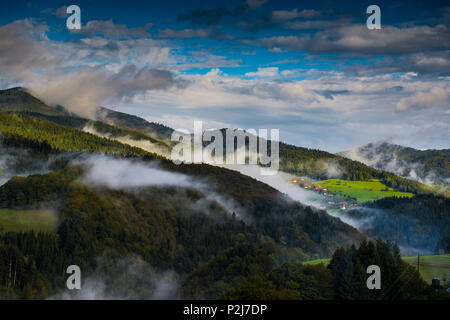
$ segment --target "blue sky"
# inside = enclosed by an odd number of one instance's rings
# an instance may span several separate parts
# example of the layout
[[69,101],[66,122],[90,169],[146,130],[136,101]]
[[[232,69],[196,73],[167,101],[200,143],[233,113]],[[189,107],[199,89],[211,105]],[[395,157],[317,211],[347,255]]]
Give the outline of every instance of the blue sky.
[[[203,120],[206,127],[280,128],[280,139],[293,144],[335,152],[377,140],[385,140],[418,148],[449,148],[450,80],[450,6],[447,1],[276,1],[272,0],[214,1],[105,1],[95,0],[65,3],[60,1],[15,1],[3,4],[0,13],[0,87],[27,86],[47,103],[63,105],[82,116],[93,117],[96,106],[101,105],[137,115],[178,128],[192,129],[193,120]],[[76,3],[81,9],[82,30],[76,32],[67,30],[65,7]],[[366,25],[366,7],[376,3],[381,9],[381,30],[367,30]]]

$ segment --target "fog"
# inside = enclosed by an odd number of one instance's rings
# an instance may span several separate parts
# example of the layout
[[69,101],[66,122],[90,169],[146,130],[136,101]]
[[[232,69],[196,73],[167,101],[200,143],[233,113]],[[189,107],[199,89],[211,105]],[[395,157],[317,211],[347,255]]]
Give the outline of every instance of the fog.
[[[418,162],[405,161],[399,157],[396,150],[397,146],[388,143],[384,141],[380,141],[364,146],[357,146],[347,151],[340,153],[342,155],[353,160],[361,162],[372,167],[390,172],[402,177],[420,182],[427,185],[437,184],[443,181],[447,184],[450,179],[442,179],[434,172],[426,169],[422,163]],[[385,143],[387,144],[385,152],[379,149]]]
[[408,255],[420,253],[423,254],[434,254],[436,251],[436,247],[439,240],[443,235],[437,226],[432,224],[422,223],[412,216],[396,214],[392,211],[378,208],[359,206],[347,211],[341,212],[338,217],[344,222],[353,226],[366,235],[375,239],[379,237],[383,239],[388,239],[398,244],[401,250],[402,255]]
[[157,271],[139,257],[131,256],[132,257],[122,258],[116,261],[110,261],[110,259],[102,258],[97,259],[98,266],[94,273],[83,279],[83,270],[81,270],[81,289],[77,290],[72,290],[66,289],[49,298],[51,300],[169,300],[180,299],[179,280],[179,276],[173,270]]
[[290,179],[298,179],[298,177],[279,171],[274,175],[262,175],[260,172],[260,167],[256,165],[221,165],[221,167],[240,172],[240,173],[253,178],[270,186],[284,194],[288,195],[293,200],[298,201],[304,204],[316,207],[316,208],[325,209],[326,207],[324,203],[324,197],[314,192],[305,190],[298,185],[290,182]]
[[2,145],[0,141],[0,186],[6,183],[14,176],[23,176],[25,177],[34,174],[44,174],[50,171],[56,160],[64,158],[64,155],[49,156],[35,153],[32,151],[22,148],[16,148]]
[[111,189],[122,189],[151,186],[169,186],[192,187],[193,183],[188,176],[163,170],[157,167],[156,163],[145,163],[138,161],[121,159],[117,159],[101,156],[93,156],[82,162],[87,165],[88,169],[81,179],[82,182],[88,185],[101,186],[105,186]]
[[33,94],[45,102],[50,105],[62,105],[70,111],[78,115],[92,119],[94,119],[98,106],[111,99],[119,99],[136,93],[154,89],[162,89],[170,87],[175,82],[171,72],[165,70],[151,69],[145,67],[139,68],[131,64],[121,68],[118,72],[114,73],[109,72],[95,68],[86,67],[67,73],[54,73],[52,77],[41,77],[41,81],[36,81],[30,87]]
[[121,143],[131,145],[129,146],[137,147],[149,152],[154,153],[163,157],[169,158],[170,154],[170,148],[162,143],[158,144],[159,143],[153,143],[148,140],[136,140],[131,137],[126,135],[122,136],[114,137],[110,135],[103,134],[99,132],[95,129],[93,125],[87,124],[82,130],[82,131],[113,140]]
[[[215,201],[221,205],[225,211],[230,214],[235,213],[236,217],[247,221],[246,214],[246,210],[237,204],[234,200],[221,195],[214,191],[214,187],[205,179],[193,178],[184,174],[170,172],[159,167],[157,162],[143,162],[139,160],[118,159],[104,156],[88,156],[81,160],[79,159],[72,163],[86,166],[87,169],[80,179],[80,182],[89,186],[103,186],[115,190],[130,190],[152,186],[194,188],[204,194],[207,199]],[[202,207],[202,202],[193,204],[199,208]]]

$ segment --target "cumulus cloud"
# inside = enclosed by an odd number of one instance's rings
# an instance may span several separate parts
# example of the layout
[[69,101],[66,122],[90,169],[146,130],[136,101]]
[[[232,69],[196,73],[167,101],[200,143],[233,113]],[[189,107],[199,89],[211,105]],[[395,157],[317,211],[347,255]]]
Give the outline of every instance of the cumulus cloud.
[[[418,119],[406,112],[400,114],[395,112],[400,99],[420,93],[430,93],[433,87],[441,87],[449,71],[448,29],[445,25],[399,27],[383,26],[382,32],[374,31],[358,25],[340,25],[341,20],[331,21],[324,31],[304,35],[271,37],[246,40],[249,45],[266,47],[272,51],[300,50],[309,52],[291,63],[301,63],[301,67],[295,68],[286,64],[278,69],[261,68],[238,76],[211,72],[203,75],[182,71],[196,68],[247,67],[245,59],[233,59],[225,53],[213,54],[211,50],[202,48],[186,53],[178,44],[182,42],[170,40],[194,37],[207,38],[219,36],[217,23],[224,12],[212,9],[210,16],[199,13],[197,17],[208,22],[200,29],[161,29],[159,35],[167,38],[148,38],[148,30],[117,25],[112,20],[92,22],[85,35],[66,41],[53,41],[46,37],[47,26],[27,20],[0,27],[0,84],[30,87],[46,102],[55,105],[59,104],[80,115],[91,117],[98,105],[117,105],[129,112],[159,121],[188,121],[200,119],[229,126],[281,128],[281,140],[310,147],[321,147],[337,151],[346,148],[348,144],[363,143],[379,138],[379,134],[387,130],[411,138],[421,128],[433,127],[421,139],[439,134],[439,139],[427,139],[433,146],[446,145],[445,133],[448,129],[448,121],[436,113],[439,108],[429,108]],[[308,14],[299,10],[286,10],[275,14],[292,28],[316,28],[319,20],[288,20],[293,16]],[[315,68],[313,64],[324,62],[327,66],[339,64],[346,55],[363,54],[367,60],[340,65],[340,69]],[[392,55],[375,60],[371,56],[384,53]],[[342,55],[315,55],[328,52],[344,53]],[[242,12],[238,15],[229,10],[224,14],[243,17]],[[238,46],[239,51],[253,49],[248,46]],[[392,75],[398,71],[405,75]],[[430,73],[441,77],[428,77]]]
[[[443,117],[435,115],[432,109],[418,117],[408,114],[399,115],[396,111],[396,106],[401,97],[411,96],[418,92],[426,92],[441,84],[440,80],[409,75],[407,79],[399,75],[370,75],[350,77],[338,72],[328,72],[316,73],[304,70],[302,77],[314,77],[314,80],[288,81],[276,81],[261,77],[245,78],[227,75],[214,68],[206,75],[182,75],[187,84],[185,87],[173,86],[166,90],[147,91],[132,98],[137,109],[130,108],[130,112],[151,107],[151,112],[140,113],[154,120],[162,119],[175,128],[189,128],[193,121],[200,119],[206,122],[213,122],[219,119],[223,127],[228,126],[246,128],[280,128],[280,140],[298,145],[335,151],[343,150],[354,144],[362,144],[383,138],[387,131],[398,138],[397,142],[411,145],[411,135],[432,122],[434,129],[422,135],[422,143],[439,148],[446,144],[444,136],[435,138],[436,133],[448,132],[448,125]],[[167,111],[176,116],[167,117]],[[219,126],[214,124],[211,128]]]
[[[44,24],[38,24],[31,20],[20,20],[0,28],[0,67],[3,77],[10,83],[29,87],[39,98],[52,105],[62,105],[72,112],[85,117],[93,117],[98,106],[104,102],[129,96],[141,91],[166,88],[174,83],[171,71],[153,68],[145,65],[138,58],[128,55],[126,59],[133,59],[131,64],[120,60],[121,55],[141,50],[138,41],[127,42],[118,44],[102,38],[88,38],[73,42],[66,43],[52,41],[47,38],[48,27]],[[169,60],[169,51],[146,50],[146,64],[160,60]],[[110,63],[106,69],[100,61],[104,60]],[[114,67],[114,61],[117,57],[119,52],[119,63]],[[119,36],[124,33],[116,30],[115,35]],[[140,63],[141,67],[136,66],[133,62]],[[145,48],[149,49],[145,42]]]
[[245,76],[252,77],[274,77],[278,76],[279,72],[279,68],[277,67],[269,67],[267,68],[258,68],[258,71],[256,72],[249,72],[245,74]]
[[376,31],[367,29],[365,25],[346,25],[339,28],[332,28],[318,32],[311,36],[307,35],[301,36],[284,36],[266,37],[255,40],[250,40],[245,42],[257,45],[261,45],[269,48],[276,47],[280,47],[289,50],[305,50],[316,53],[340,53],[363,54],[373,55],[380,54],[394,55],[399,54],[419,52],[424,50],[431,51],[450,49],[450,40],[448,36],[448,27],[443,25],[431,26],[421,26],[405,27],[401,28],[392,26],[383,26],[382,30]]
[[436,107],[443,107],[450,108],[449,94],[446,89],[437,87],[432,89],[428,92],[420,92],[411,97],[401,99],[397,105],[397,110],[403,111],[411,109],[425,108]]
[[19,21],[0,27],[0,70],[4,73],[9,73],[10,80],[20,80],[30,78],[34,72],[33,68],[38,68],[42,70],[48,69],[62,62],[62,58],[54,54],[39,40],[46,39],[45,33],[49,30],[45,24],[38,24],[34,21],[29,19]]
[[103,70],[87,68],[51,79],[46,83],[33,85],[31,89],[36,95],[46,102],[52,105],[62,105],[70,111],[83,116],[91,118],[95,118],[95,113],[100,104],[108,99],[119,98],[141,91],[165,88],[173,84],[172,74],[169,71],[145,68],[139,69],[135,65],[130,65],[123,68],[117,73],[109,73]]

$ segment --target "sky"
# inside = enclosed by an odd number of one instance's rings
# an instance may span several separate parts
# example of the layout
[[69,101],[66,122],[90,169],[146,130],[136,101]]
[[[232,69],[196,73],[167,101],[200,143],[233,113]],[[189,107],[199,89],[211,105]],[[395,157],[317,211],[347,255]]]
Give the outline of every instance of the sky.
[[[383,140],[420,149],[450,148],[450,4],[446,1],[294,1],[256,0],[226,1],[102,1],[16,1],[3,2],[0,11],[0,89],[23,86],[51,105],[61,105],[81,116],[93,118],[97,107],[102,106],[132,114],[179,129],[192,130],[194,121],[202,120],[205,128],[279,129],[280,140],[295,145],[337,152],[371,142]],[[366,25],[368,5],[377,4],[381,11],[381,29],[369,30]],[[81,10],[81,30],[69,30],[66,26],[69,5],[78,5]]]

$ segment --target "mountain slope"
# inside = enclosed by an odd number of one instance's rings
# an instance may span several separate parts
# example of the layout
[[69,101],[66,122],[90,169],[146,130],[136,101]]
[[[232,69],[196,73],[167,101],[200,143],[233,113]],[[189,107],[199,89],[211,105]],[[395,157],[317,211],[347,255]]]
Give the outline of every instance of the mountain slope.
[[170,141],[171,134],[174,130],[164,125],[152,122],[149,122],[139,117],[116,111],[106,108],[102,107],[97,110],[97,116],[98,120],[102,121],[120,128],[124,128],[129,129],[135,131],[139,131],[143,133],[151,135],[157,138],[162,140],[166,140]]
[[[42,155],[66,154],[66,160],[51,172],[27,177],[14,177],[0,187],[0,209],[32,212],[44,206],[57,212],[59,224],[54,234],[15,233],[0,229],[0,296],[11,298],[44,298],[64,287],[64,271],[68,264],[78,264],[87,275],[116,278],[113,265],[121,263],[123,257],[138,256],[146,266],[159,270],[174,270],[182,276],[194,271],[202,264],[246,238],[251,248],[260,246],[261,242],[270,241],[273,248],[261,257],[270,270],[276,259],[283,261],[328,257],[339,247],[358,243],[365,237],[355,229],[321,211],[317,211],[289,200],[271,187],[231,170],[205,165],[178,165],[140,149],[25,114],[9,114],[0,112],[0,131],[3,143],[21,150],[31,149]],[[128,158],[143,166],[151,165],[156,159],[165,171],[187,175],[197,183],[208,184],[208,191],[220,195],[217,201],[235,202],[250,221],[246,222],[230,214],[228,209],[206,194],[189,187],[156,187],[115,190],[100,185],[83,183],[83,177],[89,169],[83,159],[98,154],[115,155],[113,159]],[[255,269],[258,265],[249,261],[233,271],[245,277],[247,268]],[[12,267],[20,273],[12,284],[9,280],[7,263],[14,260]],[[101,176],[106,177],[115,170],[103,166]],[[107,267],[106,271],[99,267],[99,258]]]
[[26,89],[22,88],[10,88],[12,89],[0,90],[0,111],[9,112],[34,112],[46,115],[53,116],[59,116],[64,115],[64,113],[54,108],[48,106],[41,101],[30,94]]
[[354,160],[360,161],[375,168],[391,172],[395,174],[406,178],[416,180],[428,184],[450,184],[450,149],[436,150],[420,150],[384,142],[378,142],[365,145],[348,151],[342,152],[339,154]]
[[419,250],[426,253],[431,253],[448,252],[450,243],[447,242],[450,236],[450,199],[446,197],[429,195],[420,195],[410,199],[398,198],[386,198],[378,200],[372,203],[367,203],[363,206],[340,213],[359,226],[359,230],[371,237],[375,238],[379,237],[393,241],[399,245],[405,247],[405,251],[415,254]]
[[[87,125],[93,125],[97,130],[117,138],[124,134],[146,137],[146,133],[130,130],[67,115],[49,115],[32,108],[22,112],[0,112],[0,142],[18,152],[27,152],[29,158],[35,156],[43,163],[53,161],[53,165],[45,168],[46,173],[34,174],[27,177],[14,177],[0,187],[0,210],[33,213],[44,207],[57,213],[58,224],[52,233],[18,233],[0,229],[0,297],[15,298],[44,298],[65,287],[64,275],[67,265],[78,264],[86,275],[103,277],[127,282],[128,273],[123,274],[116,268],[132,257],[142,265],[160,272],[174,272],[184,279],[194,279],[184,285],[189,297],[218,297],[241,283],[243,279],[255,274],[267,274],[274,268],[286,262],[307,260],[330,256],[341,246],[356,245],[366,237],[352,227],[322,211],[292,201],[270,186],[232,170],[205,164],[186,164],[176,165],[171,161],[143,149],[83,131]],[[313,162],[317,158],[329,156],[326,152],[294,147],[292,158]],[[86,180],[92,173],[90,158],[95,162],[105,158],[110,160],[99,167],[98,175]],[[209,265],[214,266],[214,285],[204,282],[203,274]],[[136,285],[131,296],[140,296],[147,288]],[[138,168],[152,169],[151,174],[143,178]],[[18,277],[11,281],[10,268],[18,271]],[[122,284],[113,281],[108,283],[114,290]],[[359,168],[362,164],[345,160],[350,165]],[[151,185],[132,184],[144,180]],[[176,183],[171,186],[165,185],[167,179]],[[117,165],[125,165],[125,171],[119,171]],[[131,185],[120,187],[125,181]],[[379,172],[368,167],[368,172]],[[108,182],[99,183],[100,178]],[[177,184],[178,179],[186,183]]]
[[[379,179],[388,186],[402,192],[411,192],[416,194],[433,192],[434,191],[418,182],[398,177],[392,173],[372,168],[360,162],[319,150],[309,149],[287,144],[280,142],[280,170],[292,174],[300,176],[307,176],[311,178],[321,180],[339,177],[348,180],[358,180]],[[101,121],[91,122],[85,119],[67,115],[48,115],[46,111],[42,114],[32,105],[27,108],[27,112],[32,112],[33,117],[41,117],[59,124],[78,129],[91,125],[95,130],[86,130],[102,137],[110,138],[130,145],[139,147],[151,152],[155,152],[167,156],[173,144],[169,137],[173,129],[157,124],[148,122],[141,118],[103,108],[99,108],[98,117],[114,126],[109,125]],[[13,105],[9,108],[16,108],[20,97],[29,95],[27,99],[32,100],[32,96],[22,89],[10,90],[8,94],[17,97],[11,100]]]

